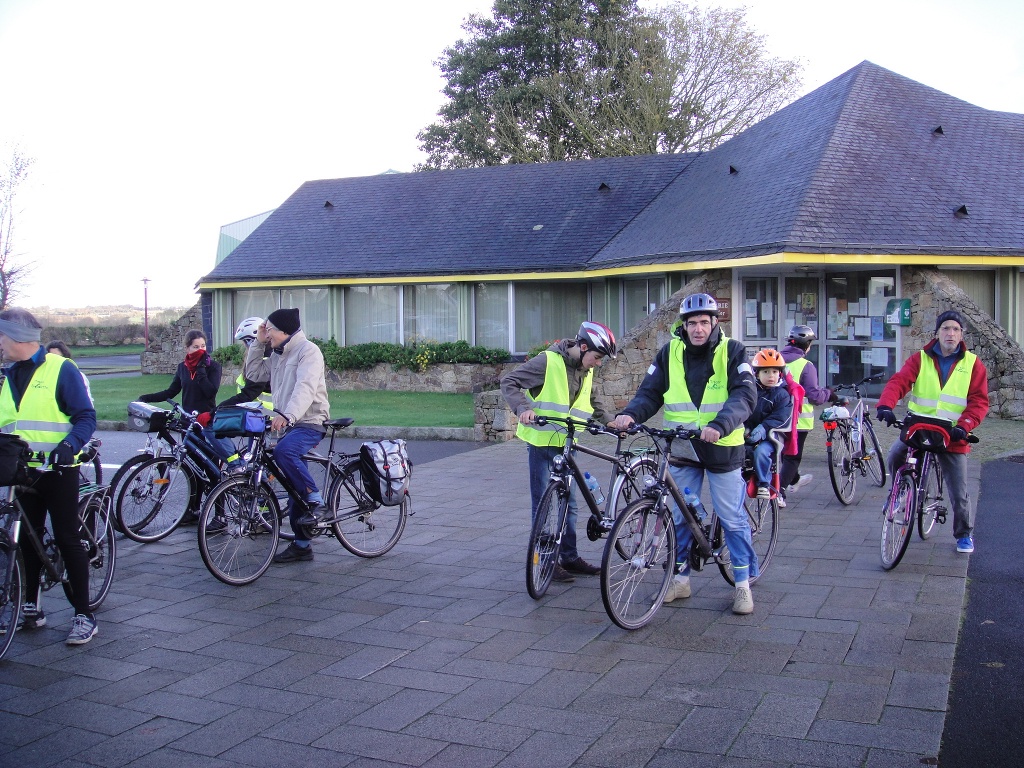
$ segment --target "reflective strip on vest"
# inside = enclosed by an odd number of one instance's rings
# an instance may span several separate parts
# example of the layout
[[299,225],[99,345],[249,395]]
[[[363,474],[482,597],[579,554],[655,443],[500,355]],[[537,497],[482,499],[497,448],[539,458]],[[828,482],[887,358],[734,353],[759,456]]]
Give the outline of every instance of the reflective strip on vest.
[[932,357],[921,350],[920,371],[911,391],[911,395],[908,404],[908,410],[919,414],[948,420],[955,423],[966,408],[972,373],[977,356],[970,352],[965,352],[963,359],[955,363],[944,386],[940,385],[939,372]]
[[[699,408],[694,405],[686,384],[683,362],[685,343],[680,339],[674,337],[670,343],[669,385],[664,397],[664,420],[668,427],[681,426],[688,429],[699,430],[709,425],[715,418],[728,398],[728,338],[723,334],[713,357],[713,373],[705,390],[703,402]],[[729,434],[722,437],[715,445],[724,446],[738,446],[743,444],[743,428],[742,424]]]
[[[19,407],[15,407],[9,386],[4,386],[0,392],[0,431],[10,434],[16,434],[28,443],[32,451],[49,454],[72,430],[70,418],[59,409],[56,398],[57,381],[65,358],[47,352],[44,362],[33,373]],[[29,466],[40,466],[40,461],[30,461]]]
[[[814,411],[814,405],[805,397],[802,403],[800,415],[797,422],[797,427],[798,431],[809,431],[813,429],[815,424]],[[787,366],[794,380],[799,383],[800,377],[808,362],[807,357],[801,357],[789,363]]]
[[[544,353],[547,359],[544,383],[535,400],[528,391],[524,392],[531,408],[537,416],[554,416],[562,418],[570,417],[585,421],[593,415],[591,397],[593,370],[588,371],[584,376],[576,401],[569,405],[569,394],[568,375],[564,359],[558,352],[548,350]],[[519,423],[517,427],[516,436],[528,443],[538,447],[564,447],[566,438],[564,424],[548,424],[541,427]]]
[[[259,402],[262,407],[270,411],[273,411],[273,402],[272,404],[271,394],[263,392],[256,396],[255,402]],[[244,375],[240,373],[236,380],[236,385],[237,389],[236,394],[241,394],[246,382]]]

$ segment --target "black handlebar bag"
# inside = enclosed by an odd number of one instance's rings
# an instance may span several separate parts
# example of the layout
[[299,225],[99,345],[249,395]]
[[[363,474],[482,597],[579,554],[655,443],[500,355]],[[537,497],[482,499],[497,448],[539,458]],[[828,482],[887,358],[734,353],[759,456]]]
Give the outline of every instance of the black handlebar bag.
[[27,461],[31,455],[30,447],[26,442],[16,435],[4,433],[0,433],[0,486],[18,485],[27,482]]
[[946,420],[910,412],[904,419],[900,436],[900,440],[915,449],[929,451],[935,453],[945,453],[952,441],[950,434],[952,423]]

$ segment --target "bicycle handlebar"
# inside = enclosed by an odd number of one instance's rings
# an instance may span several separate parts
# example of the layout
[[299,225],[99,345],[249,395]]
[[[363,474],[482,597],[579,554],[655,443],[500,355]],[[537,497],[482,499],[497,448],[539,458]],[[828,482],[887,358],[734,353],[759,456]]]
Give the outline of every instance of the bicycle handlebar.
[[841,383],[832,385],[831,389],[835,390],[850,389],[855,389],[863,384],[881,381],[884,374],[880,373],[865,378],[858,382],[852,383]]
[[[972,432],[969,432],[966,438],[966,442],[973,444],[980,443],[980,438]],[[889,426],[902,429],[905,425],[903,420],[896,420]]]
[[640,430],[640,425],[635,424],[626,430],[619,430],[607,427],[606,425],[592,419],[584,421],[570,417],[538,416],[534,422],[534,426],[544,426],[550,423],[557,423],[564,424],[572,432],[581,427],[593,435],[606,434],[618,437],[638,434]]

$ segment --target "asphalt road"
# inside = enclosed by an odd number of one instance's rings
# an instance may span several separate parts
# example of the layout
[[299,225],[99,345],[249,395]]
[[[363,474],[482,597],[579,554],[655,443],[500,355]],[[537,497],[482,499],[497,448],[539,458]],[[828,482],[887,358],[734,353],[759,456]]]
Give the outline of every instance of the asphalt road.
[[939,760],[940,768],[1012,767],[1024,765],[1024,655],[1021,648],[1024,635],[1024,565],[1021,558],[1021,482],[1024,472],[1020,457],[984,463],[982,468],[981,487],[976,516],[975,549],[968,566],[967,604],[955,656],[948,707]]
[[140,355],[108,355],[76,358],[75,361],[79,368],[87,373],[93,369],[124,368],[133,367],[138,369],[140,364]]

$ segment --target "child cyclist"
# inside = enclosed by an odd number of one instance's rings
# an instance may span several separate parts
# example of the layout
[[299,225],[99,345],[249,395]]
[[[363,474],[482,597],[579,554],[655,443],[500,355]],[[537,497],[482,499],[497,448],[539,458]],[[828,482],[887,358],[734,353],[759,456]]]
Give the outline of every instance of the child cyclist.
[[771,347],[760,350],[754,357],[752,363],[757,381],[757,402],[751,415],[744,423],[747,433],[746,439],[748,456],[752,454],[757,481],[757,497],[764,499],[771,498],[771,462],[776,449],[775,443],[767,439],[769,430],[780,428],[790,422],[793,406],[793,400],[782,379],[786,365],[780,353]]

